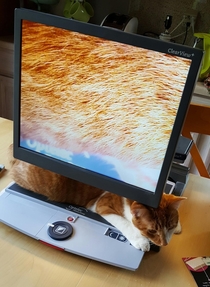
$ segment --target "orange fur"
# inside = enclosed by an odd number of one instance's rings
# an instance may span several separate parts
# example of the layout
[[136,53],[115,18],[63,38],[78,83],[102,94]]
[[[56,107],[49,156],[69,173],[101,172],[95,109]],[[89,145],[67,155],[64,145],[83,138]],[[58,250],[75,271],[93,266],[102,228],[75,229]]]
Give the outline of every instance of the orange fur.
[[173,195],[169,195],[163,194],[161,201],[157,209],[151,208],[146,207],[134,201],[131,206],[131,211],[134,216],[133,221],[134,225],[139,228],[144,236],[149,237],[151,241],[160,246],[167,245],[167,243],[164,232],[164,227],[169,231],[177,227],[179,220],[179,215],[177,209],[181,201],[185,199],[184,197],[177,197]]

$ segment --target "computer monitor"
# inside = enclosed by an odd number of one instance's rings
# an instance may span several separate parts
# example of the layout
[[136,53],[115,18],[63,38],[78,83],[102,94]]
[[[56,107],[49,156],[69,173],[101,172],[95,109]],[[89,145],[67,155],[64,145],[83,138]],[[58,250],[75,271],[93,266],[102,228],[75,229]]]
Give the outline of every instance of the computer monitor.
[[157,207],[160,201],[174,155],[176,146],[190,101],[202,58],[203,52],[192,48],[124,32],[112,28],[104,27],[26,9],[16,9],[15,14],[15,28],[14,45],[15,49],[14,86],[14,156],[19,159],[93,186],[121,195],[152,207]]

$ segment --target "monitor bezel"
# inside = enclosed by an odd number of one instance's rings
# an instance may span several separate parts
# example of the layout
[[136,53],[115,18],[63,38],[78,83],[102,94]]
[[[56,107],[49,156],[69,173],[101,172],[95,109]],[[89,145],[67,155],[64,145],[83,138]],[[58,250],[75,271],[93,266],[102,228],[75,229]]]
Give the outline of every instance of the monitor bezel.
[[[139,202],[146,205],[156,208],[159,204],[170,169],[179,137],[188,107],[190,103],[193,91],[198,75],[199,69],[203,54],[203,51],[189,47],[179,45],[172,43],[163,42],[163,41],[125,32],[107,27],[98,26],[93,24],[80,22],[75,20],[69,19],[62,17],[26,9],[15,9],[15,16],[14,52],[14,157],[27,162],[63,175],[72,178],[87,184],[112,192]],[[102,175],[41,154],[24,148],[20,146],[20,85],[21,79],[20,75],[21,65],[21,28],[22,20],[27,20],[78,32],[115,41],[127,44],[149,49],[153,46],[154,50],[169,54],[169,49],[172,54],[178,52],[183,54],[182,58],[190,58],[192,61],[183,94],[174,124],[162,167],[156,189],[154,193],[138,187]]]

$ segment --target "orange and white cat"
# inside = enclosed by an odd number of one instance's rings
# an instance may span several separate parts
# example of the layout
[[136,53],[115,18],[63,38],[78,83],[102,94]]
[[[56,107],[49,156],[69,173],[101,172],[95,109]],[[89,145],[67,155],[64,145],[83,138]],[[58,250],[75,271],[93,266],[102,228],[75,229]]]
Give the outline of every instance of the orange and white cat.
[[105,191],[99,189],[65,177],[13,158],[12,153],[12,146],[10,146],[9,153],[11,166],[10,175],[13,180],[22,187],[32,191],[46,196],[49,200],[74,204],[85,207],[100,215],[114,226],[121,231],[134,247],[146,251],[150,251],[150,241],[159,246],[163,246],[167,245],[171,237],[174,232],[181,233],[181,227],[179,221],[178,206],[185,197],[177,197],[173,195],[163,194],[159,207],[157,209],[148,207],[133,200],[127,199],[118,195]]

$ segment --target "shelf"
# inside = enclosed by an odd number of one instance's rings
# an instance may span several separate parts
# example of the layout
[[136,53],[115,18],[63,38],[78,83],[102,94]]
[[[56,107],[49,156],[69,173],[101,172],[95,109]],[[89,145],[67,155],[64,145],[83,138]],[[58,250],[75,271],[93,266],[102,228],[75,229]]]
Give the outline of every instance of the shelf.
[[0,39],[0,48],[12,50],[13,52],[14,48],[14,36],[12,35],[8,35],[10,36],[1,36]]
[[0,37],[0,64],[1,62],[0,69],[0,75],[13,78],[13,74],[14,56],[14,49],[13,36],[3,36],[5,37]]
[[197,82],[195,88],[192,98],[192,101],[190,101],[194,104],[196,104],[210,106],[210,95],[204,85],[203,82]]

